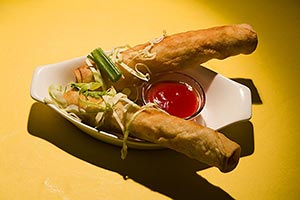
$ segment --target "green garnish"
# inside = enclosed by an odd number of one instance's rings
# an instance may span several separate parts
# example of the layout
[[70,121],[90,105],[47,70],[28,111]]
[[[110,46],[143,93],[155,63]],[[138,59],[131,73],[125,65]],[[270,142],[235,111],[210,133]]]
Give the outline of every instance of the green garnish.
[[101,48],[96,48],[98,49],[93,50],[87,57],[96,63],[96,64],[100,71],[103,71],[108,78],[113,82],[115,82],[119,80],[121,78],[122,74],[122,73],[114,63],[109,59]]
[[73,82],[69,85],[73,88],[74,88],[78,89],[81,93],[82,92],[89,90],[95,90],[99,89],[102,85],[101,83],[97,82],[81,83],[77,83]]
[[102,91],[96,90],[101,87],[101,83],[95,82],[91,82],[89,83],[71,83],[71,87],[76,89],[79,90],[79,94],[80,93],[87,97],[88,96],[94,97],[95,98],[99,98],[108,93],[107,91]]

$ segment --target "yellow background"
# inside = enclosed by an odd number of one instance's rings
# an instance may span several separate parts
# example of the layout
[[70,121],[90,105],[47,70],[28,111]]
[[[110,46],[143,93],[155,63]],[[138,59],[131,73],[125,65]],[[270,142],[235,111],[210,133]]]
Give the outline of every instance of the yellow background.
[[[298,83],[300,59],[299,2],[290,0],[269,2],[257,0],[250,1],[166,0],[139,1],[131,0],[122,1],[112,0],[106,1],[98,0],[72,1],[46,0],[6,1],[0,0],[0,13],[1,102],[0,139],[0,199],[61,199],[65,200],[90,199],[260,199],[296,199],[300,197],[299,186],[299,177],[297,158],[300,153],[299,141],[300,137],[299,121],[298,117],[300,100]],[[250,23],[257,32],[259,37],[258,49],[252,54],[236,56],[222,61],[213,60],[203,65],[231,78],[242,78],[252,80],[262,101],[253,103],[253,116],[249,123],[241,123],[223,130],[230,137],[240,142],[245,149],[237,169],[224,175],[215,168],[210,168],[168,150],[144,151],[130,150],[126,161],[120,161],[120,148],[109,145],[91,138],[78,130],[44,105],[33,101],[30,97],[30,84],[34,68],[40,65],[57,62],[86,54],[94,48],[99,46],[106,49],[125,44],[135,45],[162,34],[163,29],[170,34],[189,30],[234,23]]]

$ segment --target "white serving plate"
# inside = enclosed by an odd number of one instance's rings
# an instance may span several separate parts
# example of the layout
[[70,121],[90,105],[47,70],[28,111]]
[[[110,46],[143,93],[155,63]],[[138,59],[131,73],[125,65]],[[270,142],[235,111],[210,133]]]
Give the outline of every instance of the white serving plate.
[[[250,89],[221,75],[202,66],[195,68],[191,68],[181,71],[189,75],[198,81],[203,87],[206,97],[206,103],[200,115],[194,120],[198,123],[216,130],[239,121],[251,119],[252,109],[251,94]],[[84,63],[86,56],[81,56],[83,57],[76,58],[53,64],[44,65],[36,68],[33,74],[30,93],[32,98],[43,103],[45,98],[49,98],[48,91],[48,87],[52,84],[59,84],[63,86],[74,80],[74,78],[72,70],[78,67]],[[107,132],[100,131],[83,123],[79,122],[59,109],[55,106],[50,104],[49,106],[84,132],[98,139],[108,143],[121,146],[122,144],[122,139],[115,135]],[[160,145],[132,139],[127,141],[128,146],[132,148],[145,149],[151,149],[160,148]]]

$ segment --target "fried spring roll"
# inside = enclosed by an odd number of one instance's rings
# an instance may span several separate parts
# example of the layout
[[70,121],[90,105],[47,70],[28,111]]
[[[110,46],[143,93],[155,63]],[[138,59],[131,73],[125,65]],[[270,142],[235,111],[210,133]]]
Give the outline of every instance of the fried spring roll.
[[[128,108],[128,102],[124,102],[120,100],[113,108],[117,114],[124,127],[128,127],[129,134],[138,138],[161,145],[161,146],[169,148],[184,154],[189,157],[218,168],[223,172],[228,172],[234,169],[237,165],[239,161],[241,148],[238,144],[230,140],[220,133],[211,129],[202,126],[194,122],[169,115],[154,108],[149,108],[141,110],[142,108],[134,104]],[[103,130],[109,131],[120,132],[120,126],[114,117],[110,112],[106,113],[104,122],[100,128]],[[78,92],[74,91],[69,91],[64,96],[69,105],[79,103],[75,100],[78,98]],[[89,123],[93,123],[93,119],[88,119]],[[137,111],[138,115],[134,116]],[[96,101],[91,99],[91,101]]]
[[[256,49],[257,43],[257,34],[249,24],[239,24],[237,25],[232,25],[222,26],[199,30],[185,32],[167,36],[161,41],[157,43],[150,49],[150,53],[155,53],[156,56],[152,59],[145,59],[139,56],[137,56],[141,50],[145,49],[150,43],[141,44],[127,50],[122,53],[122,61],[126,64],[133,69],[137,63],[145,64],[150,70],[152,74],[151,78],[155,77],[155,73],[159,73],[165,71],[172,71],[181,70],[190,67],[196,67],[205,62],[212,59],[224,59],[230,56],[241,54],[250,54]],[[120,66],[120,69],[124,75],[122,79],[113,84],[116,89],[120,91],[124,88],[130,88],[135,87],[141,84],[141,81],[129,73]],[[93,78],[92,73],[86,65],[82,65],[75,73],[76,79],[80,82],[88,82]]]
[[142,63],[147,65],[153,73],[165,71],[178,70],[184,68],[197,66],[211,59],[224,59],[230,56],[241,54],[250,54],[256,49],[257,43],[257,34],[249,24],[239,24],[237,25],[232,25],[222,26],[199,30],[185,32],[167,36],[160,42],[153,46],[150,51],[152,53],[156,52],[156,57],[151,60],[145,60],[138,56],[136,56],[140,50],[144,49],[150,43],[141,44],[129,49],[123,53],[123,61],[130,66],[133,66],[137,63]]

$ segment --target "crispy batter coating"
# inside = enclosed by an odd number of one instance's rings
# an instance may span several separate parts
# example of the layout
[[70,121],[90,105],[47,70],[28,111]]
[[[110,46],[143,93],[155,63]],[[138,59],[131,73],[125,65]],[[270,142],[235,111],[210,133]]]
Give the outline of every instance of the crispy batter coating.
[[[185,32],[167,36],[160,42],[156,44],[150,49],[150,53],[156,53],[155,59],[147,60],[137,56],[138,52],[150,44],[148,43],[141,44],[127,50],[122,53],[123,62],[133,69],[137,63],[141,63],[147,65],[151,72],[154,78],[156,73],[167,71],[175,71],[191,67],[196,67],[205,62],[212,59],[223,59],[240,54],[250,54],[256,49],[258,40],[257,39],[257,34],[249,24],[238,24],[236,25],[231,25],[215,27],[211,28]],[[115,83],[112,83],[117,90],[120,91],[124,88],[135,88],[143,82],[132,75],[121,67],[120,68],[124,76],[120,80]],[[75,76],[78,82],[89,82],[93,80],[93,77],[92,73],[87,65],[83,65],[74,71]]]
[[165,71],[179,70],[183,68],[197,66],[211,59],[224,59],[230,56],[234,56],[240,54],[250,54],[255,50],[258,42],[256,33],[250,25],[246,24],[239,24],[237,25],[232,25],[222,26],[199,30],[180,33],[168,36],[159,43],[155,44],[150,51],[151,53],[156,52],[156,57],[152,60],[144,60],[139,57],[136,57],[137,52],[145,48],[150,43],[141,44],[129,49],[123,53],[123,61],[130,66],[134,66],[137,63],[144,63],[155,73]]
[[[218,168],[223,172],[228,172],[234,169],[237,165],[239,161],[241,149],[239,145],[225,137],[223,134],[209,128],[200,125],[194,122],[170,115],[153,108],[145,109],[137,115],[129,126],[129,133],[135,137],[149,141],[174,150],[184,154],[189,157]],[[124,104],[121,102],[116,105],[115,109],[125,126],[132,118],[133,114],[137,112],[140,108],[134,108],[125,113],[122,112]],[[110,128],[113,122],[113,121],[108,117],[107,124]]]
[[[225,137],[224,135],[216,131],[193,122],[169,115],[154,108],[149,108],[141,110],[142,108],[132,103],[128,108],[128,103],[121,100],[112,108],[117,114],[123,126],[128,128],[129,134],[138,138],[146,140],[174,150],[184,154],[189,157],[218,168],[223,172],[228,172],[234,169],[237,165],[239,161],[241,149],[239,145]],[[103,124],[98,128],[111,132],[122,132],[120,126],[111,112],[106,112]],[[80,106],[78,101],[75,100],[80,96],[77,91],[72,90],[64,94],[64,97],[69,104],[74,104]],[[85,115],[81,116],[85,122],[91,125],[95,125],[95,113],[92,112],[90,115]],[[89,97],[89,101],[94,102],[94,103],[100,101]],[[137,116],[133,116],[138,112]]]
[[[145,64],[150,69],[152,78],[155,78],[155,74],[168,71],[178,71],[192,67],[196,67],[212,59],[223,59],[240,54],[250,54],[256,49],[258,41],[256,33],[250,25],[246,24],[240,24],[236,25],[232,25],[222,26],[199,30],[185,32],[167,36],[160,42],[156,44],[150,49],[150,53],[155,53],[156,55],[154,59],[146,60],[136,55],[150,44],[148,43],[141,44],[127,50],[122,53],[123,61],[125,63],[132,68],[138,63]],[[114,83],[114,87],[120,92],[123,87],[134,88],[142,83],[141,81],[120,67],[124,75],[122,79]],[[131,99],[136,98],[132,95]]]

